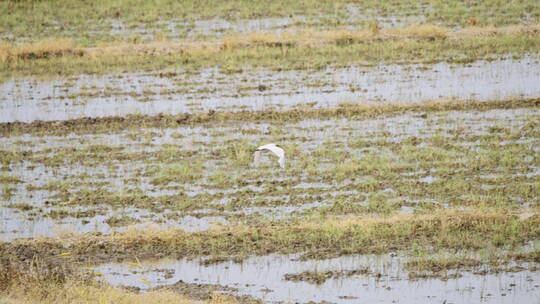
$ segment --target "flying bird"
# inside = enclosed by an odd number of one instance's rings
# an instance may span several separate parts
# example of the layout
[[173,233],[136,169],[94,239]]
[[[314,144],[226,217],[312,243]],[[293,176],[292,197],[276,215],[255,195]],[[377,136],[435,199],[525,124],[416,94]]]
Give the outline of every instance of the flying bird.
[[278,162],[281,168],[285,168],[285,153],[283,149],[274,144],[267,144],[259,147],[255,150],[254,155],[254,163],[253,161],[254,166],[258,166],[261,152],[265,150],[271,151],[274,154],[278,157]]

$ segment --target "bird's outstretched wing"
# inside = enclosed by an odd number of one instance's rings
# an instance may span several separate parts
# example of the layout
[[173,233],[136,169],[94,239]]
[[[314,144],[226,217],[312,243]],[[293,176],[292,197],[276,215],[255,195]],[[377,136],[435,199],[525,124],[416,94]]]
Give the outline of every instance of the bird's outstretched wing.
[[255,153],[259,152],[263,150],[268,150],[270,151],[278,157],[278,161],[281,168],[284,168],[285,164],[285,153],[283,149],[279,147],[274,144],[268,144],[266,145],[265,145],[258,147]]
[[280,167],[284,167],[285,158],[285,154],[283,149],[274,145],[274,146],[269,148],[269,150],[275,154],[277,157],[278,155],[278,161],[280,165]]

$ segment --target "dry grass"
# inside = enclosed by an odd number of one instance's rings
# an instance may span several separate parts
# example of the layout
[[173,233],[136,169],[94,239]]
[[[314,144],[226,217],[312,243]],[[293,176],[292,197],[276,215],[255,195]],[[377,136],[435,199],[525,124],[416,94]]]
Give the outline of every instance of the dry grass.
[[369,30],[351,30],[343,29],[341,30],[324,31],[319,33],[312,33],[312,40],[321,42],[326,41],[330,41],[337,44],[344,43],[351,43],[357,41],[362,41],[376,37],[377,33]]
[[[525,220],[504,210],[468,208],[464,210],[449,209],[435,211],[431,214],[399,214],[389,217],[372,216],[343,218],[323,217],[316,219],[300,219],[290,222],[265,222],[250,226],[241,224],[213,229],[202,232],[187,232],[176,229],[161,230],[139,229],[104,236],[84,235],[67,239],[47,238],[27,240],[19,240],[12,243],[0,243],[0,253],[12,259],[20,259],[23,254],[30,254],[37,256],[58,256],[66,252],[70,253],[68,258],[90,262],[106,262],[111,259],[150,258],[157,254],[184,257],[206,255],[234,255],[245,256],[251,254],[290,253],[304,252],[306,258],[314,257],[321,258],[350,254],[380,253],[392,250],[408,250],[414,245],[453,250],[475,250],[491,247],[515,246],[538,236],[539,230],[537,224],[540,219],[537,213]],[[114,256],[105,253],[114,249]]]
[[402,29],[391,30],[387,31],[389,35],[405,36],[423,38],[431,38],[435,39],[436,38],[440,39],[448,37],[449,29],[435,25],[427,24],[418,25],[412,26]]
[[35,303],[46,304],[88,304],[92,303],[109,304],[135,304],[152,303],[165,304],[169,303],[180,304],[200,303],[217,304],[228,304],[237,303],[236,299],[226,295],[214,294],[210,300],[202,302],[193,300],[167,289],[161,289],[144,293],[139,293],[123,289],[115,288],[105,284],[99,283],[90,277],[71,272],[56,264],[34,259],[28,264],[12,264],[3,258],[0,262],[0,303],[19,304],[31,304]]
[[[16,290],[4,298],[0,298],[4,302],[12,304],[40,303],[44,304],[49,303],[61,304],[65,303],[76,304],[96,303],[109,304],[129,303],[133,304],[156,303],[164,304],[169,303],[186,304],[194,302],[183,297],[171,291],[158,291],[142,294],[117,289],[107,286],[100,286],[96,284],[90,285],[81,285],[74,283],[70,283],[64,286],[54,286],[49,289],[50,293],[45,299],[41,297],[37,298],[34,297],[36,291],[30,290]],[[216,303],[228,303],[226,302],[213,302]]]
[[259,45],[270,46],[275,46],[292,45],[298,43],[298,38],[293,35],[296,33],[290,32],[281,32],[277,33],[271,32],[252,32],[254,33],[242,34],[233,34],[225,36],[221,42],[217,42],[219,49],[234,49],[244,47],[255,46]]
[[19,59],[27,59],[46,58],[54,56],[58,56],[73,55],[80,56],[83,54],[83,50],[75,46],[75,45],[70,39],[48,39],[35,42],[15,45],[4,42],[0,42],[0,61],[4,62],[7,61],[11,61]]
[[258,32],[227,35],[223,39],[214,41],[199,41],[178,43],[167,41],[161,39],[147,43],[136,43],[116,42],[99,45],[95,47],[85,48],[76,46],[70,39],[53,39],[15,45],[10,43],[0,42],[0,61],[4,62],[19,59],[31,59],[70,55],[78,56],[85,55],[93,58],[103,56],[148,55],[179,53],[194,55],[211,55],[226,50],[238,49],[258,46],[273,47],[294,46],[315,47],[322,44],[337,44],[367,42],[372,40],[421,39],[452,39],[457,40],[502,35],[535,34],[540,32],[540,25],[531,25],[500,27],[470,27],[455,32],[440,26],[428,24],[420,24],[398,29],[372,27],[372,28],[355,30],[341,29],[322,31],[303,30],[299,31],[267,32]]
[[517,25],[502,27],[489,26],[487,27],[481,27],[473,26],[465,28],[459,31],[449,33],[449,39],[465,39],[486,37],[502,35],[518,35],[522,34],[539,35],[540,33],[540,25],[536,24],[537,25]]
[[226,295],[214,294],[211,300],[202,302],[191,300],[172,291],[166,290],[162,290],[145,293],[136,293],[125,290],[115,288],[105,285],[94,284],[84,285],[73,282],[63,286],[54,286],[48,289],[49,294],[45,298],[41,297],[35,297],[36,291],[31,289],[27,290],[20,289],[12,291],[8,296],[0,296],[0,303],[19,304],[31,304],[35,303],[46,304],[92,304],[96,303],[105,304],[144,304],[148,303],[163,304],[187,304],[196,303],[219,304],[231,304],[238,303],[234,298]]

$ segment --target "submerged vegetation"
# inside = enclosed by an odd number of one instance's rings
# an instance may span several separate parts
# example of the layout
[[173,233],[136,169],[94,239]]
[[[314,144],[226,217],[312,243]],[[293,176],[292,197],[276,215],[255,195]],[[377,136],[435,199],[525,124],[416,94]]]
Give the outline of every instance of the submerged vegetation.
[[[476,103],[448,104],[438,103],[387,112],[374,108],[370,116],[342,121],[338,116],[310,124],[309,114],[303,120],[265,120],[266,124],[280,122],[289,133],[269,130],[249,131],[250,135],[280,142],[295,138],[295,142],[284,146],[288,153],[288,167],[278,174],[273,167],[250,168],[251,152],[257,145],[243,139],[242,131],[228,135],[230,130],[248,130],[256,125],[235,126],[228,122],[223,125],[206,126],[204,136],[196,143],[184,143],[202,135],[193,124],[156,130],[149,142],[163,142],[169,134],[188,134],[171,137],[172,143],[152,144],[147,151],[145,136],[134,137],[127,149],[112,145],[87,144],[80,139],[74,140],[80,148],[73,148],[69,141],[54,149],[33,147],[31,151],[3,150],[3,155],[11,155],[6,165],[15,167],[27,160],[34,165],[24,171],[32,172],[33,168],[78,168],[86,174],[59,174],[41,186],[29,186],[26,191],[51,191],[48,208],[85,207],[94,210],[90,214],[55,212],[56,217],[77,216],[88,217],[104,206],[119,210],[131,208],[167,214],[166,218],[221,216],[240,226],[189,234],[174,230],[167,232],[173,242],[159,241],[155,248],[142,241],[144,249],[127,246],[145,256],[166,252],[180,256],[199,254],[223,255],[228,252],[241,255],[275,252],[318,252],[320,256],[384,251],[393,248],[410,248],[405,241],[414,238],[418,244],[455,249],[477,249],[489,246],[513,246],[535,238],[537,231],[524,224],[535,219],[540,189],[535,169],[539,161],[536,150],[540,134],[536,103],[523,101],[515,110],[510,102],[477,103],[476,118],[465,118]],[[292,213],[282,222],[256,214],[270,208],[278,209],[294,205]],[[111,226],[124,226],[135,222],[134,214],[121,212],[105,222]],[[360,130],[382,117],[388,121],[400,121],[402,125],[372,128],[367,134]],[[348,134],[331,140],[332,132],[321,138],[317,124],[328,124],[335,129],[334,134]],[[364,223],[373,223],[378,217],[382,223],[394,217],[400,218],[393,225],[367,229]],[[446,237],[441,229],[454,224],[438,225],[451,219],[458,221],[463,215],[463,220]],[[352,227],[334,227],[335,216],[348,216]],[[418,134],[400,133],[397,128],[425,124]],[[91,142],[106,142],[111,135],[89,132]],[[478,236],[492,234],[484,244],[474,236],[473,226],[478,224]],[[501,115],[513,118],[494,125],[484,123]],[[429,229],[418,226],[434,214],[439,214]],[[494,222],[483,223],[484,216],[496,213]],[[254,228],[260,226],[250,242],[243,241]],[[464,230],[469,230],[470,242],[463,239]],[[415,117],[415,110],[424,109],[422,117]],[[246,208],[263,208],[253,213],[245,212]],[[300,150],[299,145],[310,146],[308,150]],[[206,246],[212,240],[216,240],[216,246]],[[329,224],[309,226],[319,221]],[[331,247],[324,239],[335,242]],[[123,186],[107,186],[118,182]],[[466,132],[468,124],[475,127]],[[524,221],[520,215],[529,213]],[[406,225],[399,229],[397,223]]]
[[[109,227],[106,233],[69,233],[65,238],[41,238],[0,243],[0,254],[14,264],[37,258],[75,265],[148,258],[209,256],[208,263],[232,259],[240,261],[253,254],[299,254],[302,260],[332,258],[354,254],[384,254],[390,252],[413,252],[413,259],[405,263],[410,279],[459,277],[453,272],[485,265],[495,268],[513,261],[537,261],[534,254],[519,250],[480,260],[461,253],[519,249],[540,236],[538,209],[540,190],[537,149],[540,138],[537,99],[506,101],[472,102],[441,101],[415,105],[366,106],[346,104],[337,109],[302,109],[286,112],[229,114],[225,120],[218,111],[200,120],[188,118],[180,122],[166,116],[140,118],[116,118],[94,119],[92,125],[85,119],[76,121],[21,124],[4,124],[3,150],[3,164],[12,170],[2,174],[3,183],[17,189],[8,207],[29,215],[28,222],[47,216],[55,220],[73,218],[90,232]],[[286,170],[278,170],[270,161],[258,169],[250,168],[251,153],[260,141],[283,142],[288,158]],[[378,273],[361,268],[349,271],[310,271],[290,274],[287,279],[323,284],[327,281]],[[188,232],[177,224],[189,218],[197,219],[208,226]],[[46,205],[35,207],[26,198],[45,191]],[[41,180],[31,180],[34,170],[56,172]],[[438,258],[431,256],[442,250],[450,255]],[[18,139],[17,132],[28,133],[23,141]],[[179,288],[214,290],[188,285]],[[144,225],[149,220],[162,227]],[[110,288],[88,284],[86,288]],[[48,133],[47,142],[40,140]]]
[[[322,93],[336,93],[335,82],[347,93],[368,92],[354,80],[338,82],[339,77],[360,77],[375,64],[384,76],[385,64],[421,63],[405,77],[420,77],[416,72],[443,61],[466,67],[505,57],[501,66],[512,63],[512,58],[525,58],[523,69],[537,63],[540,46],[540,5],[535,1],[350,1],[227,1],[113,0],[100,3],[78,0],[68,1],[0,1],[0,77],[6,97],[0,104],[6,116],[22,109],[21,104],[46,101],[67,112],[60,118],[45,113],[44,120],[4,119],[0,126],[0,303],[261,303],[267,300],[287,302],[316,301],[280,295],[279,285],[227,284],[206,279],[202,273],[157,266],[166,258],[190,262],[227,279],[238,265],[246,266],[256,258],[264,258],[271,269],[280,258],[299,267],[279,266],[282,271],[273,279],[290,286],[322,289],[338,281],[353,280],[356,290],[389,277],[383,291],[390,291],[389,282],[397,280],[458,280],[467,273],[476,276],[507,272],[538,273],[540,260],[540,97],[534,94],[503,94],[495,98],[447,99],[439,90],[433,99],[394,101],[349,99],[327,104],[310,99],[311,87]],[[263,155],[259,168],[251,166],[254,148],[272,141],[286,150],[286,168],[279,169],[271,155]],[[122,116],[109,112],[110,103],[121,108],[126,100],[135,100],[155,112]],[[278,93],[285,101],[264,107],[226,104],[228,99],[262,99]],[[372,256],[390,258],[382,263],[355,263],[338,269],[325,262]],[[103,107],[102,114],[91,117],[69,113],[71,104]],[[185,110],[162,114],[156,99],[172,100]],[[352,66],[367,68],[335,76],[333,69]],[[330,302],[355,300],[353,293],[337,294]],[[129,266],[129,273],[115,272],[112,262]],[[282,77],[301,84],[305,90],[275,80]],[[402,265],[404,275],[391,273],[392,263]],[[375,77],[364,86],[388,86]],[[113,75],[92,80],[92,73]],[[317,70],[322,72],[310,78],[305,75]],[[133,81],[129,73],[142,74]],[[302,95],[301,103],[289,100]],[[217,105],[206,109],[206,100]],[[215,82],[202,85],[211,76]],[[304,70],[288,75],[287,70]],[[145,88],[144,81],[156,84]]]
[[[52,37],[70,37],[90,45],[114,39],[145,39],[162,36],[180,39],[193,35],[202,36],[216,35],[228,30],[227,26],[220,25],[227,21],[234,27],[234,21],[283,19],[290,21],[270,23],[272,27],[288,26],[317,28],[324,27],[367,26],[375,21],[384,22],[388,20],[404,23],[408,21],[434,23],[446,26],[491,25],[498,26],[538,22],[540,17],[540,5],[534,0],[503,2],[495,0],[466,2],[437,0],[428,2],[415,0],[385,1],[356,1],[352,0],[334,1],[325,0],[279,1],[268,0],[255,2],[238,0],[224,2],[211,0],[194,2],[187,0],[177,1],[165,0],[153,1],[115,0],[99,5],[80,0],[76,0],[67,5],[53,1],[7,1],[0,3],[0,27],[6,31],[5,38],[11,37],[23,40],[37,40]],[[212,33],[212,24],[219,29]],[[26,18],[29,11],[34,18]]]

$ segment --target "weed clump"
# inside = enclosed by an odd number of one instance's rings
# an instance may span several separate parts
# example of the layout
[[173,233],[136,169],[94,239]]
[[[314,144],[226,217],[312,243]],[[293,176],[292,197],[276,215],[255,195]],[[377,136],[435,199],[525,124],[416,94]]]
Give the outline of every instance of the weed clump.
[[326,271],[322,272],[318,271],[306,271],[301,273],[295,274],[286,274],[284,277],[285,280],[292,281],[304,281],[309,283],[318,285],[323,284],[329,279],[335,278],[355,276],[356,275],[365,274],[369,273],[369,269],[356,269],[358,270],[334,271]]
[[3,184],[12,184],[21,183],[22,181],[18,178],[14,176],[5,173],[1,173],[0,176],[0,183]]
[[190,162],[184,161],[177,164],[174,164],[161,167],[158,172],[154,177],[151,182],[152,185],[165,185],[173,182],[181,184],[186,183],[191,183],[196,181],[203,177],[203,167],[202,163],[198,162]]

